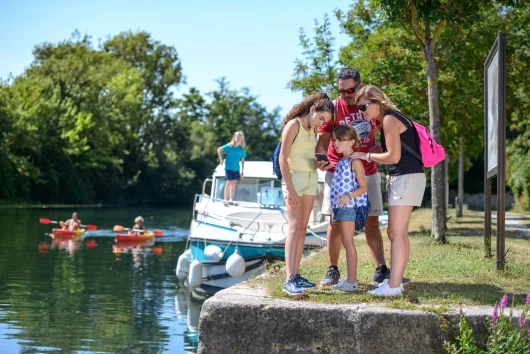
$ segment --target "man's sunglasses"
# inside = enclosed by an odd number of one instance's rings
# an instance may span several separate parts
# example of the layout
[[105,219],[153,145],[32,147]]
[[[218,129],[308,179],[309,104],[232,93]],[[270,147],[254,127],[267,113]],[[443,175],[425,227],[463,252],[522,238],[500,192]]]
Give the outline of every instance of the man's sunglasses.
[[363,105],[361,104],[362,105],[357,105],[358,109],[363,112],[365,112],[368,106],[372,105],[374,103],[370,102],[368,103],[367,103]]
[[360,84],[360,81],[358,84],[351,88],[344,90],[339,89],[339,93],[342,94],[346,94],[346,93],[350,95],[351,95],[356,91]]

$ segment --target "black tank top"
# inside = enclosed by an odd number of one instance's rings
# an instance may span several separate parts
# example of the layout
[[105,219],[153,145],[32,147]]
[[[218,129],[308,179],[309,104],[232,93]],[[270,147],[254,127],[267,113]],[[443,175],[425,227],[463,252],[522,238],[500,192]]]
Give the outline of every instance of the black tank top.
[[[419,159],[401,146],[401,158],[397,164],[389,164],[385,165],[388,175],[400,175],[416,173],[424,173],[422,165]],[[384,112],[384,116],[391,115],[403,123],[407,128],[404,132],[400,134],[400,141],[406,144],[419,154],[420,154],[419,143],[419,139],[415,129],[409,118],[405,116],[402,112],[394,110],[389,110]],[[381,142],[381,146],[384,152],[388,152],[386,145],[384,130],[383,128],[380,136]]]

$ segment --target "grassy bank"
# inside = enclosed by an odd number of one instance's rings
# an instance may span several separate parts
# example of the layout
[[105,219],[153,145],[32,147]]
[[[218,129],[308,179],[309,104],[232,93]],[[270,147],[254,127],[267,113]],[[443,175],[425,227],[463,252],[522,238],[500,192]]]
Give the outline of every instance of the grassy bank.
[[[462,304],[467,306],[480,305],[493,305],[505,293],[515,296],[516,304],[523,304],[530,289],[530,240],[521,238],[521,233],[507,229],[506,249],[507,251],[505,272],[496,271],[495,254],[496,239],[492,237],[493,258],[484,258],[483,217],[481,212],[465,211],[464,218],[456,218],[454,209],[450,211],[451,218],[448,222],[448,243],[444,245],[435,244],[431,240],[430,233],[432,218],[430,209],[418,209],[413,214],[410,225],[411,255],[405,275],[412,280],[401,297],[383,300],[370,296],[367,291],[373,289],[370,284],[374,269],[368,246],[363,235],[354,237],[358,255],[358,278],[361,290],[353,293],[345,293],[324,288],[311,289],[301,300],[329,304],[375,302],[385,301],[390,307],[409,308],[423,307],[432,308],[436,307],[444,309]],[[313,281],[320,281],[328,268],[326,249],[305,258],[302,265],[302,275]],[[250,286],[265,286],[271,296],[279,298],[291,298],[281,291],[286,272],[282,270],[270,276],[252,281]],[[346,276],[345,254],[343,249],[338,263],[342,278]],[[386,229],[383,229],[387,262],[390,263],[390,243],[386,235]]]

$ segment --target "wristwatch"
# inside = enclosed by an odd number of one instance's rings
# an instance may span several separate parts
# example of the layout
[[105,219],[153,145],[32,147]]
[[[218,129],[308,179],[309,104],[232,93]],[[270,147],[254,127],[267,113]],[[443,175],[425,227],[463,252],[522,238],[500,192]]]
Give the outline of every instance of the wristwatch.
[[369,151],[366,155],[366,160],[369,162],[371,162],[370,157],[371,153]]

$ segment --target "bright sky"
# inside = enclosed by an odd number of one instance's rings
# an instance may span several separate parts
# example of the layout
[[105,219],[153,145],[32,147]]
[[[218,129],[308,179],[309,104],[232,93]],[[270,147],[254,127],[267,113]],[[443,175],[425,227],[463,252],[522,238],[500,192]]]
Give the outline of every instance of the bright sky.
[[82,34],[91,35],[94,43],[127,30],[144,30],[150,33],[154,39],[176,48],[182,61],[183,71],[188,83],[180,87],[179,92],[184,93],[194,85],[204,94],[217,88],[216,79],[225,76],[233,89],[250,88],[252,94],[259,97],[257,101],[270,109],[280,105],[284,114],[302,98],[301,94],[292,92],[285,87],[292,76],[295,58],[302,58],[302,51],[299,45],[299,30],[302,26],[312,38],[315,18],[321,20],[326,11],[332,20],[336,47],[346,44],[348,38],[339,32],[338,25],[333,14],[334,9],[347,10],[353,0],[336,0],[332,2],[311,0],[270,0],[266,1],[222,0],[187,1],[177,0],[152,0],[148,1],[118,0],[63,1],[57,0],[0,0],[0,78],[5,79],[11,74],[20,75],[33,59],[32,50],[35,45],[45,42],[55,43],[69,38],[76,29]]

